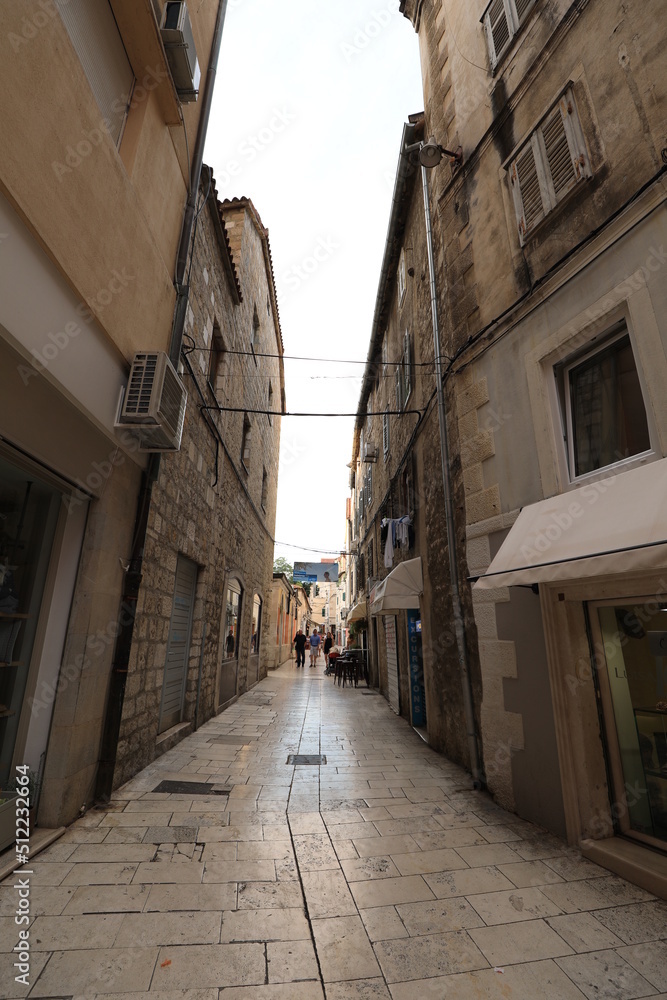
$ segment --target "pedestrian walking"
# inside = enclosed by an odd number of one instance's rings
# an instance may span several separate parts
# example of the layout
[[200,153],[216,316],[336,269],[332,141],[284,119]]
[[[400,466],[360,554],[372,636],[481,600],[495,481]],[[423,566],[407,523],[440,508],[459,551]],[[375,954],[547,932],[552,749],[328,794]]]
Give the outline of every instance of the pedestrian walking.
[[319,651],[321,639],[316,628],[315,628],[310,638],[310,666],[313,667],[316,665],[316,661]]
[[306,637],[301,628],[299,628],[294,639],[294,646],[296,654],[296,668],[305,667],[305,659]]
[[329,672],[329,654],[331,649],[333,645],[333,636],[331,631],[329,631],[326,636],[324,641],[323,648],[325,659],[325,672],[328,676]]

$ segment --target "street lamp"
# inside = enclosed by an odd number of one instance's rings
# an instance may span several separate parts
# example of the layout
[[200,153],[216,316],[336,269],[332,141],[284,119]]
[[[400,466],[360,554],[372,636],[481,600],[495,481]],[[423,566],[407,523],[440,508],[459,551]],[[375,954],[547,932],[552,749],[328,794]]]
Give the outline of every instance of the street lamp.
[[448,156],[457,165],[462,164],[463,154],[463,150],[460,144],[454,152],[446,149],[436,142],[435,138],[431,137],[427,142],[419,145],[419,161],[422,166],[428,168],[433,168],[439,164],[443,156]]

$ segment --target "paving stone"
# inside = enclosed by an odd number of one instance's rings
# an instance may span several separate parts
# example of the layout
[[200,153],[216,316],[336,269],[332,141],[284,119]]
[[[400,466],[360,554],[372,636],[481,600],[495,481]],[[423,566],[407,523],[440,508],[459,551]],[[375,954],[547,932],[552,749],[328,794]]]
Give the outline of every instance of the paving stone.
[[290,983],[298,981],[319,979],[319,974],[316,955],[312,941],[308,938],[307,940],[276,941],[269,942],[267,946],[267,960],[269,983]]
[[38,916],[30,928],[30,948],[42,952],[51,952],[65,950],[89,950],[93,948],[104,948],[115,943],[116,938],[124,918],[122,913],[114,914],[99,914],[47,916]]
[[659,941],[617,949],[617,953],[629,964],[640,973],[642,977],[650,983],[657,989],[663,989],[667,983],[667,942]]
[[543,959],[572,954],[572,949],[542,920],[533,920],[524,922],[469,930],[470,935],[493,967],[537,961]]
[[427,978],[487,967],[487,960],[464,930],[449,933],[426,935],[375,943],[375,951],[386,981],[391,984],[408,980]]
[[547,924],[560,935],[575,952],[595,951],[610,948],[619,947],[624,943],[590,913],[582,912],[547,918]]
[[191,911],[196,910],[204,911],[208,910],[219,911],[235,909],[237,904],[237,887],[235,883],[181,884],[177,885],[161,884],[154,884],[150,887],[144,909],[147,912],[155,911],[162,912]]
[[266,967],[264,945],[253,943],[238,944],[200,945],[160,948],[152,984],[153,989],[177,989],[237,986],[256,986],[265,983]]
[[373,942],[410,936],[405,925],[394,906],[384,906],[361,909],[359,912],[369,938]]
[[475,927],[484,926],[484,922],[469,902],[459,897],[449,899],[397,905],[396,911],[410,936],[435,934]]
[[562,882],[563,878],[542,861],[532,861],[528,862],[521,862],[498,866],[499,871],[512,881],[517,888],[522,888]]
[[489,969],[392,985],[392,1000],[472,1000],[500,1000],[505,997],[514,1000],[582,1000],[583,995],[564,973],[551,960],[511,966],[503,969]]
[[512,890],[478,894],[470,897],[470,901],[486,925],[503,924],[521,921],[535,917],[548,917],[562,912],[556,905],[537,888],[516,889]]
[[408,876],[404,877],[380,879],[369,881],[350,883],[350,890],[358,907],[363,908],[408,902],[421,901],[434,898],[434,894],[421,876]]
[[147,992],[150,986],[158,956],[158,948],[98,949],[88,951],[80,950],[55,952],[32,989],[30,997],[52,998],[67,997],[78,995],[90,997],[103,992],[123,993],[137,990]]
[[380,968],[359,916],[348,916],[316,919],[311,922],[324,983],[371,978],[380,976]]
[[341,916],[356,915],[357,909],[346,880],[340,869],[315,872],[304,872],[301,877],[305,896],[311,918],[336,917]]
[[180,911],[176,913],[160,912],[148,912],[128,914],[123,918],[115,942],[115,947],[143,947],[190,944],[220,943],[221,913],[208,911]]
[[667,938],[667,903],[660,901],[645,903],[640,903],[594,911],[592,915],[626,944],[631,945]]
[[512,889],[512,883],[497,869],[489,867],[478,868],[428,875],[424,876],[424,880],[436,897],[441,898],[463,895],[472,896],[478,893],[482,893]]
[[616,952],[608,950],[589,953],[556,960],[558,965],[590,1000],[601,997],[607,1000],[633,1000],[655,994],[654,987]]

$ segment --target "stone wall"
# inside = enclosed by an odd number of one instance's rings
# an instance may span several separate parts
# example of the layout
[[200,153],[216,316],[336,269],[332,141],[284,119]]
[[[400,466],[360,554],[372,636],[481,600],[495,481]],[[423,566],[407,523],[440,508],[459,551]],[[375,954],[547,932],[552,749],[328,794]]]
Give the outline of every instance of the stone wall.
[[[162,455],[158,477],[152,492],[136,621],[128,674],[114,781],[117,786],[192,729],[211,717],[225,698],[220,694],[221,666],[224,660],[225,599],[229,580],[236,577],[243,589],[237,658],[224,664],[235,671],[232,699],[258,681],[272,664],[269,605],[271,585],[281,416],[250,412],[260,410],[282,410],[282,346],[268,246],[268,235],[250,201],[218,204],[212,179],[209,198],[197,221],[183,351],[182,378],[189,395],[180,452]],[[181,724],[157,736],[177,563],[179,554],[198,564],[196,597]],[[264,604],[258,654],[250,650],[253,596],[258,594]],[[223,344],[217,372],[210,372],[211,348]],[[250,421],[249,447],[242,456],[245,419]],[[201,198],[207,197],[208,175],[203,175]],[[232,242],[222,221],[228,211]]]

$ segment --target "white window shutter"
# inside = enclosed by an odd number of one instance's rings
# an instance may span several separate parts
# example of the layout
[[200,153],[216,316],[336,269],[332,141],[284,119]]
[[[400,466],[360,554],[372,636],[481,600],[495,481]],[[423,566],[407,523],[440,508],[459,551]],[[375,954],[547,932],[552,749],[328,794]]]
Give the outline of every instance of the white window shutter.
[[119,144],[130,100],[134,79],[134,74],[130,64],[112,11],[108,0],[56,0],[58,10],[100,109],[101,118],[115,144]]
[[[560,103],[546,119],[540,130],[542,141],[544,145],[545,160],[548,167],[548,176],[553,198],[554,205],[577,183],[578,175],[574,165],[578,155],[576,149],[572,149],[566,130],[562,108]],[[564,118],[568,118],[566,109]]]
[[522,242],[537,222],[543,218],[545,211],[534,149],[531,141],[524,148],[513,162],[510,169],[510,180],[517,218],[517,222],[520,238]]
[[383,415],[383,453],[386,457],[389,451],[389,415],[386,411]]
[[484,20],[492,65],[494,67],[509,44],[513,33],[511,21],[508,14],[504,0],[493,0],[488,9]]

